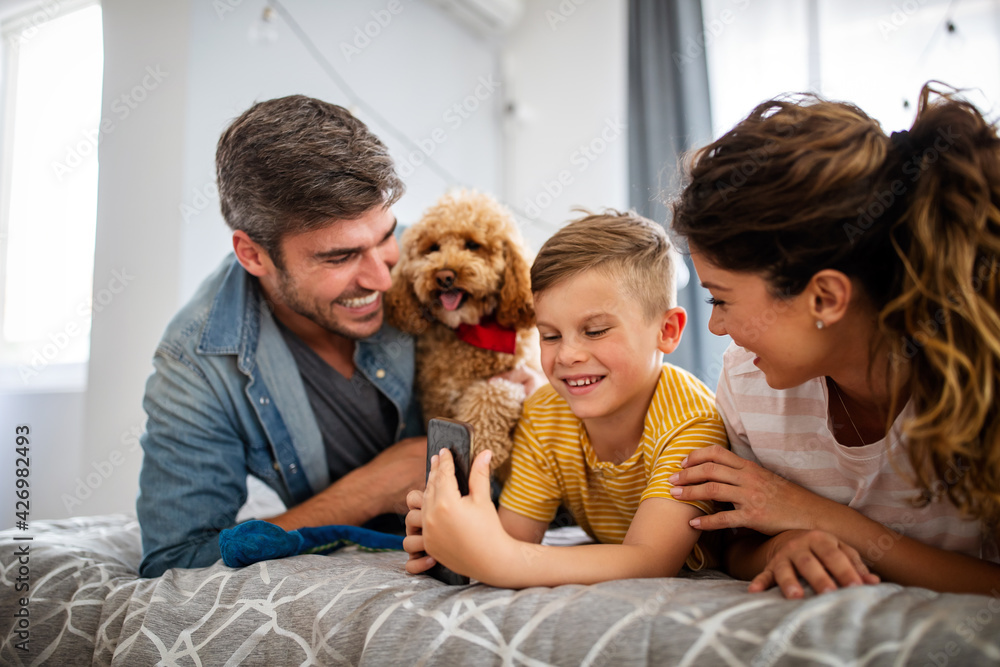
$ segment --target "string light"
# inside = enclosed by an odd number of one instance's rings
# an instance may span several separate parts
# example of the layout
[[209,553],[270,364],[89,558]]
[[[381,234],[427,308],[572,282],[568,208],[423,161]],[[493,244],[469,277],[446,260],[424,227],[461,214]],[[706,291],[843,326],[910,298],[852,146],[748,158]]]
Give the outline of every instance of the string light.
[[265,5],[259,18],[250,25],[248,37],[251,43],[258,44],[271,44],[278,40],[278,33],[274,22],[276,17],[276,13],[273,7],[269,5]]

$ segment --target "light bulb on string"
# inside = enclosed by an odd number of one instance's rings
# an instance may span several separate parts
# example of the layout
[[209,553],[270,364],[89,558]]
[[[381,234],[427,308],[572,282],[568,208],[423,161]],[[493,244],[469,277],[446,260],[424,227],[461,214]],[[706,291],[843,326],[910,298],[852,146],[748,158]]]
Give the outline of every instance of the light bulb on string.
[[275,24],[276,13],[273,7],[269,5],[265,5],[258,19],[251,24],[249,31],[248,37],[251,43],[264,45],[274,43],[278,38],[278,33]]

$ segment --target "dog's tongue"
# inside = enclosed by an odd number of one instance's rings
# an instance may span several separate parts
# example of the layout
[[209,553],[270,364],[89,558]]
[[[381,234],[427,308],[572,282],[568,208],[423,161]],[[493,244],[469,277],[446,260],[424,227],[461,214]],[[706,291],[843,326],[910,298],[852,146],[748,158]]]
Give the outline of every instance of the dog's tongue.
[[461,302],[463,294],[460,290],[451,290],[453,291],[444,292],[439,296],[442,304],[446,310],[451,311],[456,310]]

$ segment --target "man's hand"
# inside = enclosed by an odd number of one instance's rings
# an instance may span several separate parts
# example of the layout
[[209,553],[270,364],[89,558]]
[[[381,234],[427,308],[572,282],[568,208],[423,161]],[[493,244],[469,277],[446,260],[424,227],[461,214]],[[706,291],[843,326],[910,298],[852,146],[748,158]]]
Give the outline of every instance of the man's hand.
[[691,526],[703,530],[745,527],[767,535],[773,535],[786,530],[816,528],[818,515],[824,511],[823,506],[832,502],[752,462],[744,459],[724,447],[715,445],[695,450],[682,463],[683,470],[668,479],[674,486],[670,493],[676,498],[686,500],[707,500],[732,503],[735,509],[692,519]]
[[392,513],[402,514],[407,511],[406,497],[409,491],[423,489],[426,469],[426,437],[413,437],[401,441],[389,447],[368,463],[352,471],[310,499],[277,516],[266,520],[288,530],[309,526],[320,526],[333,524],[360,525],[381,514]]
[[748,588],[748,592],[760,592],[777,585],[786,599],[801,598],[804,592],[799,582],[800,575],[818,593],[830,592],[842,587],[879,583],[881,578],[871,573],[856,550],[829,533],[816,530],[809,531],[791,530],[780,534],[769,542],[769,549],[772,553],[764,570],[752,580]]
[[424,488],[426,472],[426,455],[427,439],[423,436],[408,438],[400,441],[383,451],[371,461],[350,474],[361,478],[352,481],[361,483],[369,495],[374,494],[378,510],[375,514],[393,513],[402,514],[407,511],[407,494],[414,489],[420,490]]

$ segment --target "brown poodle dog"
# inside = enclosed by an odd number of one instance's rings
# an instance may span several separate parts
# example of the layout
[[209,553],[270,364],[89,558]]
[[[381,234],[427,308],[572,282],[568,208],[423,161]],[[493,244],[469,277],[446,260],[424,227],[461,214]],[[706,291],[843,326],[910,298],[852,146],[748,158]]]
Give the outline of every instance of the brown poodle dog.
[[400,260],[392,271],[392,286],[385,296],[388,323],[416,336],[416,386],[425,418],[446,417],[469,422],[474,426],[474,455],[487,448],[493,452],[492,468],[502,480],[507,476],[513,432],[525,397],[522,385],[491,377],[525,363],[538,367],[529,267],[521,236],[511,214],[493,198],[481,193],[461,191],[445,195],[402,235]]

